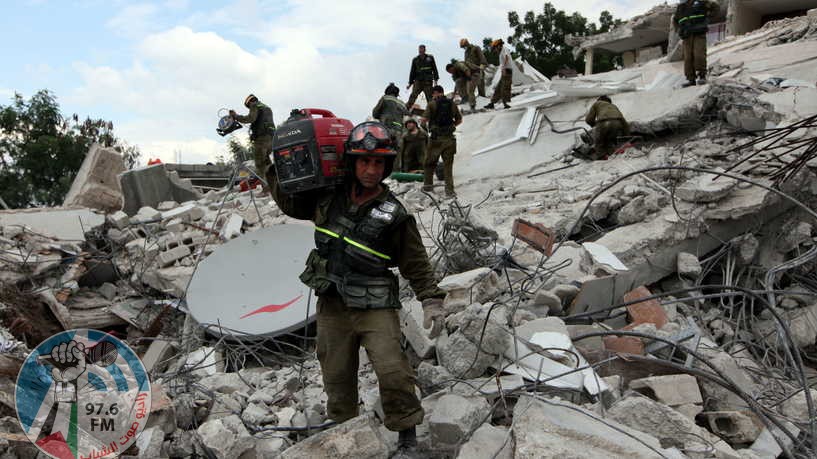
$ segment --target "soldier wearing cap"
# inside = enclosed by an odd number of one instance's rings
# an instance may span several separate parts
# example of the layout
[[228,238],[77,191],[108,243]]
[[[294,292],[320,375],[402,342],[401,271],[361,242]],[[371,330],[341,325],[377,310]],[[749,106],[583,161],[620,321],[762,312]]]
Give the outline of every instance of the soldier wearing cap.
[[245,98],[244,105],[250,110],[246,116],[237,114],[233,109],[229,111],[230,115],[237,121],[243,123],[250,123],[249,135],[253,146],[253,151],[256,173],[259,177],[263,177],[271,163],[269,156],[272,152],[272,141],[275,128],[272,111],[268,106],[264,104],[254,95],[250,94]]
[[425,327],[431,329],[431,338],[438,336],[444,323],[443,300],[445,294],[438,286],[414,218],[383,182],[394,166],[396,152],[385,126],[377,122],[364,122],[355,127],[350,134],[345,147],[346,183],[323,191],[286,195],[279,188],[273,165],[267,175],[274,198],[282,211],[290,217],[314,221],[316,247],[309,255],[300,279],[317,294],[317,353],[323,376],[324,388],[328,396],[328,417],[341,423],[358,415],[358,391],[359,347],[364,346],[378,379],[386,428],[399,432],[398,451],[409,452],[416,448],[416,425],[423,421],[424,412],[415,392],[415,374],[401,346],[398,280],[391,268],[397,267],[423,305]]

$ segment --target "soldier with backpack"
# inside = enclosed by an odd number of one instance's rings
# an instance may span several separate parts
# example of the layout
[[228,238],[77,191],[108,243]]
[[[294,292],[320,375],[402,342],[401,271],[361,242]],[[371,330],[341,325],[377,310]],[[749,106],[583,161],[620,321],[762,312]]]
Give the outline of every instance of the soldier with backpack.
[[456,140],[454,133],[456,126],[462,123],[462,116],[456,104],[445,96],[442,86],[437,85],[432,90],[432,99],[427,106],[423,118],[428,123],[431,140],[428,145],[424,167],[424,191],[432,191],[434,173],[439,159],[442,156],[445,173],[445,191],[447,197],[455,197],[453,178],[453,163],[456,150]]

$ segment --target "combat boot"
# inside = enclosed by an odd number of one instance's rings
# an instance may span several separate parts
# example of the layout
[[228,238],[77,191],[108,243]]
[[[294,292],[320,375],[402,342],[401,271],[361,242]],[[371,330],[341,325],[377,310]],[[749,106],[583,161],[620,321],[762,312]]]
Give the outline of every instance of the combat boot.
[[495,107],[493,102],[492,102],[482,107],[485,109],[494,109],[494,107]]
[[688,80],[681,85],[682,88],[691,87],[689,86],[693,86],[697,83],[693,80]]
[[417,448],[416,427],[411,427],[411,428],[399,431],[397,449],[390,459],[412,459],[419,458]]
[[504,109],[508,109],[512,107],[509,104],[505,103],[503,103],[503,107]]
[[697,85],[705,85],[707,82],[705,74],[705,72],[701,72],[698,74],[698,78],[696,82]]

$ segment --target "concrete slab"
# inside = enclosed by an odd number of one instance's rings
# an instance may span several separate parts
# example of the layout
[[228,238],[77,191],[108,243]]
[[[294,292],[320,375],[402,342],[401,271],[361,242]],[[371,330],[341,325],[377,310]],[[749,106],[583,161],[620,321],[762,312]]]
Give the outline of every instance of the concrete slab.
[[105,216],[86,208],[69,209],[49,208],[0,211],[0,226],[25,226],[36,232],[62,240],[85,241],[84,232],[104,223]]

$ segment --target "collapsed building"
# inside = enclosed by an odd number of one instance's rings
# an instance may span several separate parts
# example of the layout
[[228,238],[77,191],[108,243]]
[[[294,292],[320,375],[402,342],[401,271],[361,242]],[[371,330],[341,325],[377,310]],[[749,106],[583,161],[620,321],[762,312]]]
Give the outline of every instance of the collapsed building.
[[[405,288],[401,318],[406,350],[415,365],[425,416],[417,431],[423,457],[642,457],[747,458],[814,457],[817,391],[811,389],[817,369],[817,175],[817,9],[802,17],[770,22],[761,29],[710,48],[710,84],[680,89],[680,63],[655,61],[618,71],[553,82],[520,63],[510,110],[469,112],[459,129],[454,171],[459,199],[447,202],[411,183],[388,182],[417,218],[445,292],[446,328],[435,341],[422,326],[422,308]],[[74,328],[117,330],[141,357],[153,384],[154,404],[134,457],[388,457],[396,447],[396,434],[382,427],[376,375],[361,352],[360,381],[361,416],[338,425],[327,419],[320,367],[315,360],[308,292],[305,313],[290,325],[264,333],[241,333],[220,320],[204,319],[197,307],[221,289],[221,310],[242,309],[255,288],[229,283],[229,278],[262,274],[273,264],[255,244],[272,244],[270,233],[300,224],[282,214],[268,195],[232,186],[235,169],[225,188],[204,191],[162,164],[133,171],[111,165],[115,152],[92,149],[63,208],[0,212],[0,294],[3,348],[0,358],[0,445],[6,457],[35,457],[37,450],[19,435],[11,394],[20,363],[34,345],[54,333]],[[609,94],[632,124],[632,136],[607,161],[583,162],[570,154],[591,102]],[[221,264],[219,274],[206,277],[208,263]]]

